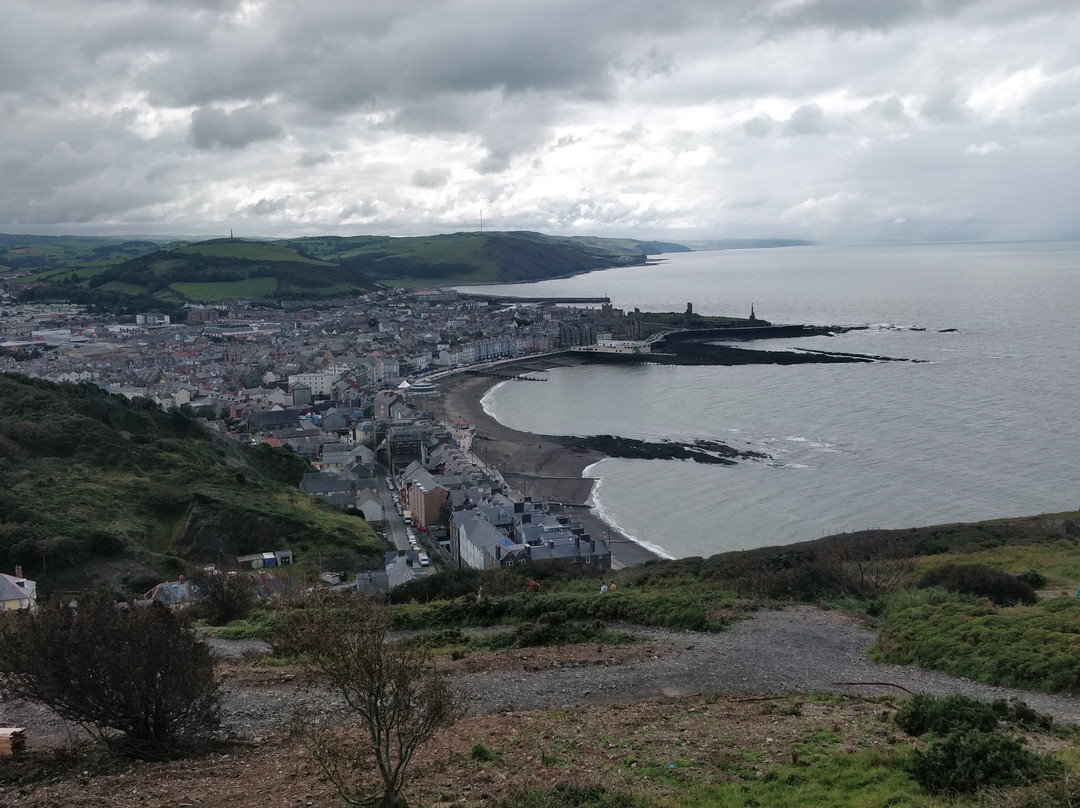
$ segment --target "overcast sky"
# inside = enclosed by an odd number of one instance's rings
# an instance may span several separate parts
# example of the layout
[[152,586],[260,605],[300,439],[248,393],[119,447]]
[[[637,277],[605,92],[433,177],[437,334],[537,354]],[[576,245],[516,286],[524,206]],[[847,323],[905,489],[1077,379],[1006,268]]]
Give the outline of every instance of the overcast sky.
[[1005,2],[576,0],[203,2],[0,0],[0,232],[280,236],[330,234],[408,235],[480,229],[523,229],[562,234],[682,238],[789,237],[839,241],[998,239],[1080,237],[1080,2]]

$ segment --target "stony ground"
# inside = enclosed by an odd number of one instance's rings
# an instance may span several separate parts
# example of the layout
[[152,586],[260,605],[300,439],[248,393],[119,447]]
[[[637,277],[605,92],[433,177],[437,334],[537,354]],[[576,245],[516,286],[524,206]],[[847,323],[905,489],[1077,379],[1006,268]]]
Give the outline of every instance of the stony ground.
[[[780,611],[762,611],[721,634],[662,631],[642,632],[642,643],[621,647],[589,645],[473,654],[448,664],[468,700],[470,715],[422,749],[410,790],[415,804],[487,805],[525,785],[549,787],[555,782],[604,783],[610,788],[664,789],[689,779],[726,777],[789,759],[815,744],[828,743],[833,749],[878,746],[887,751],[898,738],[888,716],[906,688],[941,694],[955,692],[983,698],[1016,696],[1063,721],[1080,724],[1080,699],[994,688],[932,672],[869,662],[864,652],[873,635],[857,621],[838,612],[799,607]],[[345,716],[339,702],[329,694],[303,692],[294,670],[256,665],[257,643],[219,643],[227,727],[238,739],[195,760],[162,764],[137,764],[105,758],[81,746],[71,752],[68,728],[45,711],[25,704],[0,704],[0,724],[27,726],[31,754],[0,760],[0,805],[45,806],[332,805],[342,804],[304,753],[283,734],[281,726],[295,705],[306,703],[332,721]],[[475,761],[470,752],[478,741],[495,754],[492,761]],[[854,699],[833,699],[822,692],[850,693]]]

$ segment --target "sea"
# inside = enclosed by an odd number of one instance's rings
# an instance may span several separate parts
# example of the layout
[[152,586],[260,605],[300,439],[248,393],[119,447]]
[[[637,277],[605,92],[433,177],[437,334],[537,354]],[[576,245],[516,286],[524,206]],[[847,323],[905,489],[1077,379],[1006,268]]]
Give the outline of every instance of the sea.
[[592,504],[609,524],[665,557],[705,556],[725,551],[793,543],[838,533],[1080,510],[1080,242],[814,246],[679,253],[653,257],[647,266],[612,269],[531,284],[468,288],[508,295],[608,296],[616,307],[649,311],[692,311],[705,315],[755,315],[773,322],[867,327],[830,336],[743,343],[759,349],[823,349],[915,360],[864,364],[724,367],[592,364],[551,369],[545,384],[499,383],[482,399],[486,411],[507,426],[530,432],[571,435],[610,434],[649,440],[715,440],[768,455],[727,467],[685,461],[606,459],[585,470],[596,481]]

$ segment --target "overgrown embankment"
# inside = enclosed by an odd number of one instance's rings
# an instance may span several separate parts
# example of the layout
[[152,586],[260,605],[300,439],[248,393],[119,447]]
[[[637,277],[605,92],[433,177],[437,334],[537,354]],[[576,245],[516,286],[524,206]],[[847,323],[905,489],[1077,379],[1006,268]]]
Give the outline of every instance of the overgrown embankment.
[[[129,594],[142,593],[166,576],[184,572],[188,564],[227,561],[236,555],[291,547],[300,559],[308,550],[347,553],[354,557],[377,556],[386,545],[363,520],[320,505],[295,487],[309,464],[291,451],[246,445],[215,435],[180,411],[162,412],[151,400],[110,395],[91,383],[60,384],[3,373],[0,386],[0,569],[8,571],[18,564],[39,583],[39,592],[90,588],[100,583],[126,588]],[[111,565],[126,570],[124,581],[95,581],[93,568]]]

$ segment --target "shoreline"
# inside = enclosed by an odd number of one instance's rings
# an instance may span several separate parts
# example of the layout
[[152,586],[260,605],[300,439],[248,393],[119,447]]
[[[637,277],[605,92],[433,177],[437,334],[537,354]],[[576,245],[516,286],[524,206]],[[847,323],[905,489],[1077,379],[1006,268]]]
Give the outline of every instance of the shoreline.
[[[592,537],[609,541],[613,570],[662,558],[604,521],[589,502],[596,481],[582,476],[583,470],[608,456],[600,452],[575,448],[560,443],[557,437],[527,433],[504,426],[484,411],[481,399],[501,378],[469,375],[464,372],[441,378],[437,383],[440,395],[433,403],[448,426],[457,418],[466,421],[474,427],[472,451],[482,461],[498,470],[510,486],[537,501],[564,502],[563,512],[581,523]],[[572,357],[538,357],[500,364],[498,370],[510,374],[545,371],[554,366],[580,363]]]

